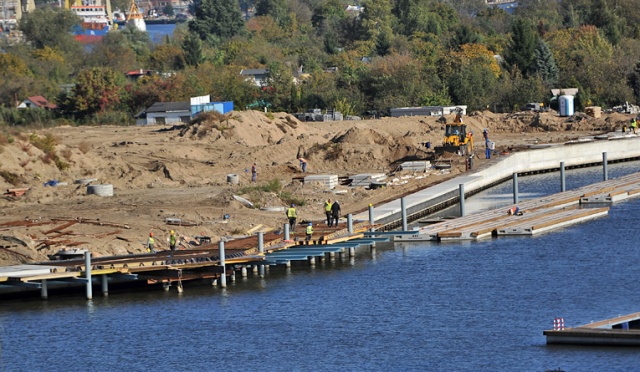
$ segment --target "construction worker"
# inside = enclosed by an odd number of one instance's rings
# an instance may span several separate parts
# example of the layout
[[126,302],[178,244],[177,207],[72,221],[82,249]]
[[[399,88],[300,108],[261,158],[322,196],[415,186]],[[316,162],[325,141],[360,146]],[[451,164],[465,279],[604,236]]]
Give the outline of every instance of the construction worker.
[[257,181],[257,164],[254,162],[251,168],[251,175],[252,173],[251,181],[252,183],[256,183]]
[[331,199],[329,199],[324,203],[324,207],[327,220],[327,224],[330,228],[331,224],[331,208],[332,206]]
[[301,157],[299,159],[302,172],[305,173],[307,168],[307,160]]
[[171,249],[170,257],[172,257],[174,252],[175,252],[176,246],[176,238],[174,230],[171,230],[170,232],[169,243],[170,251]]
[[632,132],[635,134],[636,134],[637,122],[635,118],[634,117],[631,121],[630,127]]
[[154,236],[153,232],[150,232],[149,237],[147,243],[147,251],[151,253],[156,253],[155,248],[154,250],[155,241],[153,236]]
[[333,226],[337,227],[338,225],[338,221],[340,216],[341,210],[341,208],[337,200],[335,200],[332,205],[331,210],[332,220],[332,224],[328,225],[331,227]]
[[291,232],[294,232],[297,218],[297,212],[296,214],[295,204],[291,204],[290,208],[288,208],[286,214],[289,220],[289,224],[291,228]]
[[313,230],[312,223],[310,222],[307,227],[306,230],[306,237],[305,241],[310,241],[313,233]]

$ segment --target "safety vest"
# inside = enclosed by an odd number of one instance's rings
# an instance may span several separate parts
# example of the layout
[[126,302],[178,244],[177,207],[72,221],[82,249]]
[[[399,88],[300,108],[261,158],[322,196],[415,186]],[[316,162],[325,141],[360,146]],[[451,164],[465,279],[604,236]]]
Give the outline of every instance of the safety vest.
[[155,238],[149,237],[148,241],[148,245],[154,245],[155,242],[154,239]]
[[287,216],[290,218],[297,218],[296,212],[295,208],[291,207],[292,208],[289,208],[287,212]]
[[313,230],[312,226],[307,226],[306,230],[306,234],[308,235],[312,235],[313,231]]
[[170,235],[170,245],[175,245],[176,243],[176,239],[175,235]]
[[331,210],[332,204],[328,202],[325,202],[325,210],[326,212],[330,212]]

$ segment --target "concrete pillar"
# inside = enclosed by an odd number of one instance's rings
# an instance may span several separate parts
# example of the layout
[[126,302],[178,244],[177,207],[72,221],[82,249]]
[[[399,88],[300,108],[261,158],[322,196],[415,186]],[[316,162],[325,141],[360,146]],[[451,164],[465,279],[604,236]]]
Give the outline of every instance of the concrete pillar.
[[401,202],[401,206],[402,226],[402,231],[408,231],[407,216],[406,206],[405,199],[403,196],[400,200]]
[[561,185],[561,192],[565,192],[566,190],[565,170],[565,163],[561,161],[560,166]]
[[45,300],[48,299],[48,288],[47,281],[48,280],[45,279],[41,280],[41,298]]
[[284,240],[290,240],[290,225],[287,223],[285,223],[284,226]]
[[349,250],[349,257],[354,257],[355,255],[355,249],[354,247],[350,247]]
[[602,153],[603,161],[603,180],[606,181],[608,180],[608,168],[607,153],[605,152]]
[[335,252],[329,252],[329,257],[333,259],[334,257],[335,259]]
[[352,214],[347,214],[347,222],[348,232],[349,234],[353,234],[353,225]]
[[248,276],[247,270],[247,267],[246,266],[242,266],[241,271],[241,275],[244,279],[245,278]]
[[517,204],[519,202],[518,187],[518,175],[517,173],[513,173],[513,198],[514,204]]
[[230,279],[233,284],[236,280],[236,272],[235,267],[232,267],[230,275]]
[[315,267],[316,263],[315,257],[311,257],[310,256],[309,261],[310,266]]
[[86,286],[86,296],[88,300],[92,300],[92,286],[91,265],[91,252],[87,251],[86,253],[85,251],[85,277],[87,281]]
[[460,209],[460,215],[461,217],[465,216],[465,209],[464,200],[465,202],[464,184],[459,184],[459,197],[460,203],[459,201]]
[[227,288],[226,277],[225,254],[224,246],[224,242],[220,241],[219,244],[219,248],[220,264],[223,270],[220,280],[221,280],[221,287],[223,288]]
[[103,296],[108,296],[108,277],[106,274],[102,274],[104,275],[101,275],[101,288]]
[[[264,232],[258,232],[258,247],[260,255],[264,255]],[[259,265],[259,273],[260,277],[264,277],[265,273],[265,266],[263,265]]]
[[287,268],[291,268],[291,261],[286,261],[285,265]]

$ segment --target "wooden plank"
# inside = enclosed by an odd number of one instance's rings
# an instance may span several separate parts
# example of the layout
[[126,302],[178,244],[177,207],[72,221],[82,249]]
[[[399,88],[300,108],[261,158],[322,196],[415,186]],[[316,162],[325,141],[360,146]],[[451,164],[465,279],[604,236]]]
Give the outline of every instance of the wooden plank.
[[569,221],[588,216],[600,213],[604,211],[608,211],[610,209],[607,207],[605,208],[597,208],[585,210],[584,212],[575,214],[562,218],[556,219],[542,223],[532,226],[532,230],[540,229]]
[[252,235],[255,232],[259,230],[263,227],[263,224],[259,224],[246,231],[247,236],[248,235]]
[[79,222],[74,220],[65,223],[47,231],[43,232],[44,235],[46,235],[50,234],[54,232],[58,232]]
[[437,234],[437,237],[440,238],[453,238],[460,237],[462,236],[462,232],[458,231],[445,231]]
[[63,278],[68,278],[79,277],[81,273],[79,272],[58,272],[54,273],[44,274],[15,278],[11,278],[11,280],[15,280],[24,282],[42,280],[51,280]]

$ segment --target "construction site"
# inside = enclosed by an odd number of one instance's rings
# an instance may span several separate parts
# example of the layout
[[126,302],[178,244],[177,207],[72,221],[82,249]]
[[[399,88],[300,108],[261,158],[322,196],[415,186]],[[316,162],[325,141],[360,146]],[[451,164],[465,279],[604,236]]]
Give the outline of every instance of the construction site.
[[[0,262],[5,265],[45,262],[62,251],[87,250],[95,257],[145,254],[149,232],[155,233],[157,251],[168,250],[169,231],[176,230],[179,250],[189,250],[205,242],[224,241],[280,231],[287,221],[285,210],[291,203],[296,205],[299,223],[324,221],[323,203],[328,199],[338,200],[342,207],[343,224],[347,215],[365,212],[368,208],[470,172],[467,157],[454,152],[445,152],[436,157],[427,142],[436,145],[443,142],[445,129],[439,117],[407,117],[372,120],[329,122],[300,122],[289,114],[246,111],[216,116],[184,126],[110,127],[61,127],[9,133],[3,141],[0,185],[5,191],[0,218]],[[542,113],[526,112],[504,115],[476,111],[463,118],[468,131],[479,138],[485,128],[496,145],[492,160],[485,159],[482,141],[471,152],[474,170],[511,153],[551,143],[560,143],[621,129],[632,116],[616,113],[603,115],[598,119],[583,115],[562,118],[554,111]],[[297,159],[300,154],[308,161],[307,172],[303,174]],[[249,170],[255,161],[257,168],[257,182],[252,184]],[[51,144],[43,150],[42,142]]]

